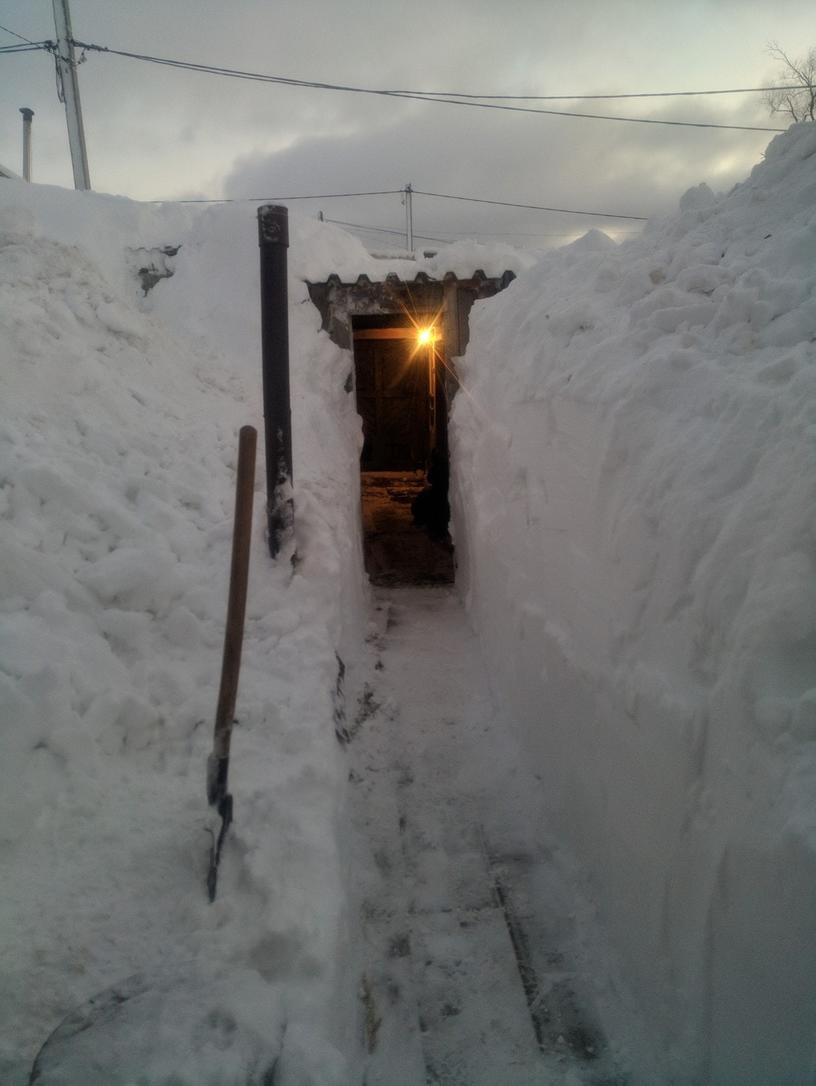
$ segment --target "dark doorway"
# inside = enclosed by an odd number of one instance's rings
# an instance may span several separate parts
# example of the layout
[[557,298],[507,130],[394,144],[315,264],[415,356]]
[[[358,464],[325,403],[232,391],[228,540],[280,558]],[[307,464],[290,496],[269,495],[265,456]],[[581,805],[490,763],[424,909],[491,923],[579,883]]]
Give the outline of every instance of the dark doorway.
[[450,583],[454,580],[453,550],[448,531],[448,459],[443,358],[433,315],[378,314],[352,318],[357,406],[363,421],[364,444],[361,456],[361,473],[365,562],[372,584]]
[[411,339],[361,338],[355,335],[355,367],[358,409],[363,419],[364,445],[361,460],[362,470],[423,470],[430,451],[430,406],[427,352],[417,353]]

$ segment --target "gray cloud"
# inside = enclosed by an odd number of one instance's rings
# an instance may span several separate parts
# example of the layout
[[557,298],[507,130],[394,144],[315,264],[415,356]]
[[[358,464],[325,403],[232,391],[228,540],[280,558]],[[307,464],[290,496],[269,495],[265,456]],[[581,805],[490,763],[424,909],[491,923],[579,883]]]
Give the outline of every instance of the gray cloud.
[[[744,176],[767,141],[762,135],[685,130],[472,111],[451,107],[417,105],[393,120],[344,137],[303,138],[273,155],[260,152],[239,158],[224,184],[229,197],[275,197],[299,193],[401,188],[409,180],[417,189],[564,207],[642,215],[662,214],[672,209],[683,190],[705,179],[714,189],[726,189]],[[632,230],[632,223],[448,202],[417,196],[413,202],[416,232],[441,236],[488,231],[548,235],[596,226]],[[400,204],[394,197],[297,204],[312,214],[320,207],[331,217],[382,227],[402,228]],[[519,238],[524,244],[553,244],[562,238]],[[665,108],[666,115],[679,114],[683,107],[675,103]],[[697,116],[716,116],[703,108]]]
[[[80,70],[92,178],[96,188],[147,198],[251,193],[252,188],[330,190],[340,187],[399,187],[409,180],[420,187],[558,204],[659,213],[673,206],[683,189],[702,180],[724,189],[745,174],[766,143],[761,135],[714,133],[507,115],[353,95],[231,81],[91,54]],[[767,39],[787,36],[794,45],[813,37],[810,0],[779,0],[772,6],[726,0],[693,0],[683,5],[655,0],[572,0],[571,4],[536,0],[416,0],[408,7],[400,0],[279,0],[246,0],[228,5],[212,0],[142,0],[137,4],[94,0],[71,0],[77,37],[127,49],[254,70],[370,86],[476,91],[511,94],[738,85],[760,81],[774,70],[764,51]],[[64,115],[54,93],[53,68],[48,56],[0,57],[3,99],[12,106],[0,112],[0,161],[14,168],[19,161],[19,104],[35,108],[35,179],[71,184]],[[574,220],[427,202],[417,199],[417,225],[423,232],[492,230],[557,232],[576,228]],[[749,98],[625,103],[616,108],[640,114],[768,122],[762,107]],[[33,39],[54,36],[48,0],[5,0],[1,21]],[[335,217],[400,226],[400,206],[331,205]]]

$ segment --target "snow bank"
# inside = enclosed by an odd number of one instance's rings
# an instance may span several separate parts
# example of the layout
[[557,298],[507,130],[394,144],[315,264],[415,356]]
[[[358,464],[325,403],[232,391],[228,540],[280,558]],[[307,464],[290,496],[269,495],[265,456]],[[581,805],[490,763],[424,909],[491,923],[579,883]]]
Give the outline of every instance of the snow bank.
[[495,670],[496,691],[514,712],[563,834],[586,864],[599,906],[654,1030],[671,1082],[804,1083],[812,1072],[816,1015],[816,585],[813,579],[816,485],[816,125],[801,125],[776,138],[749,179],[722,198],[702,186],[686,194],[675,217],[649,225],[643,237],[617,248],[589,238],[549,255],[496,298],[476,305],[453,413],[454,503],[459,576]]
[[[230,548],[238,427],[261,423],[257,232],[253,208],[149,208],[124,200],[8,182],[0,190],[0,354],[4,384],[0,428],[0,714],[3,722],[0,797],[0,854],[4,871],[0,924],[5,951],[0,1000],[0,1079],[10,1086],[25,1082],[36,1050],[65,1014],[110,984],[136,973],[193,978],[194,1008],[178,1015],[171,997],[161,1030],[165,1051],[190,1052],[202,1022],[215,1022],[221,1064],[202,1055],[182,1068],[196,1083],[202,1066],[224,1083],[284,1050],[278,1077],[288,1083],[339,1081],[344,1061],[331,1046],[344,1026],[333,995],[344,901],[335,834],[342,773],[331,718],[337,661],[360,637],[364,598],[358,518],[360,423],[344,385],[352,363],[321,331],[302,277],[359,265],[358,244],[335,229],[293,219],[290,288],[298,566],[270,561],[263,538],[265,481],[259,457],[247,626],[230,781],[236,805],[214,905],[207,904],[204,883],[209,843],[204,778],[219,678]],[[173,275],[144,297],[135,274],[146,250],[181,244]],[[319,1074],[304,1071],[304,1036]]]

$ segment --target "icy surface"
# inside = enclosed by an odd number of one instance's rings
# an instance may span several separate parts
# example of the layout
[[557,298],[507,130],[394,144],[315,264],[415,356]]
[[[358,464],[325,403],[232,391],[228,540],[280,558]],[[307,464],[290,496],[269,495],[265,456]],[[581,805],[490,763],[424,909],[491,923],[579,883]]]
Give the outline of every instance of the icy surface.
[[453,417],[454,508],[460,579],[493,669],[495,690],[511,709],[563,835],[591,872],[600,908],[677,1082],[810,1082],[816,1029],[816,795],[816,584],[814,577],[816,458],[816,128],[801,124],[775,140],[749,179],[724,198],[701,186],[684,196],[677,216],[650,224],[643,237],[615,249],[588,238],[546,257],[493,301],[476,304]]

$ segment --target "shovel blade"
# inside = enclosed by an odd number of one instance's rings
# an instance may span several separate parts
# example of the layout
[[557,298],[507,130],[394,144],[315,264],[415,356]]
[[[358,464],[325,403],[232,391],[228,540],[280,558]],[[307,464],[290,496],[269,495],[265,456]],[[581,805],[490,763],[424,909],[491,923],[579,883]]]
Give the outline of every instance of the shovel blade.
[[214,831],[210,831],[212,837],[207,878],[207,886],[209,902],[213,903],[215,899],[217,890],[217,877],[223,843],[228,829],[233,820],[233,798],[231,794],[225,794],[218,805],[218,812],[221,818],[221,825],[217,837]]

